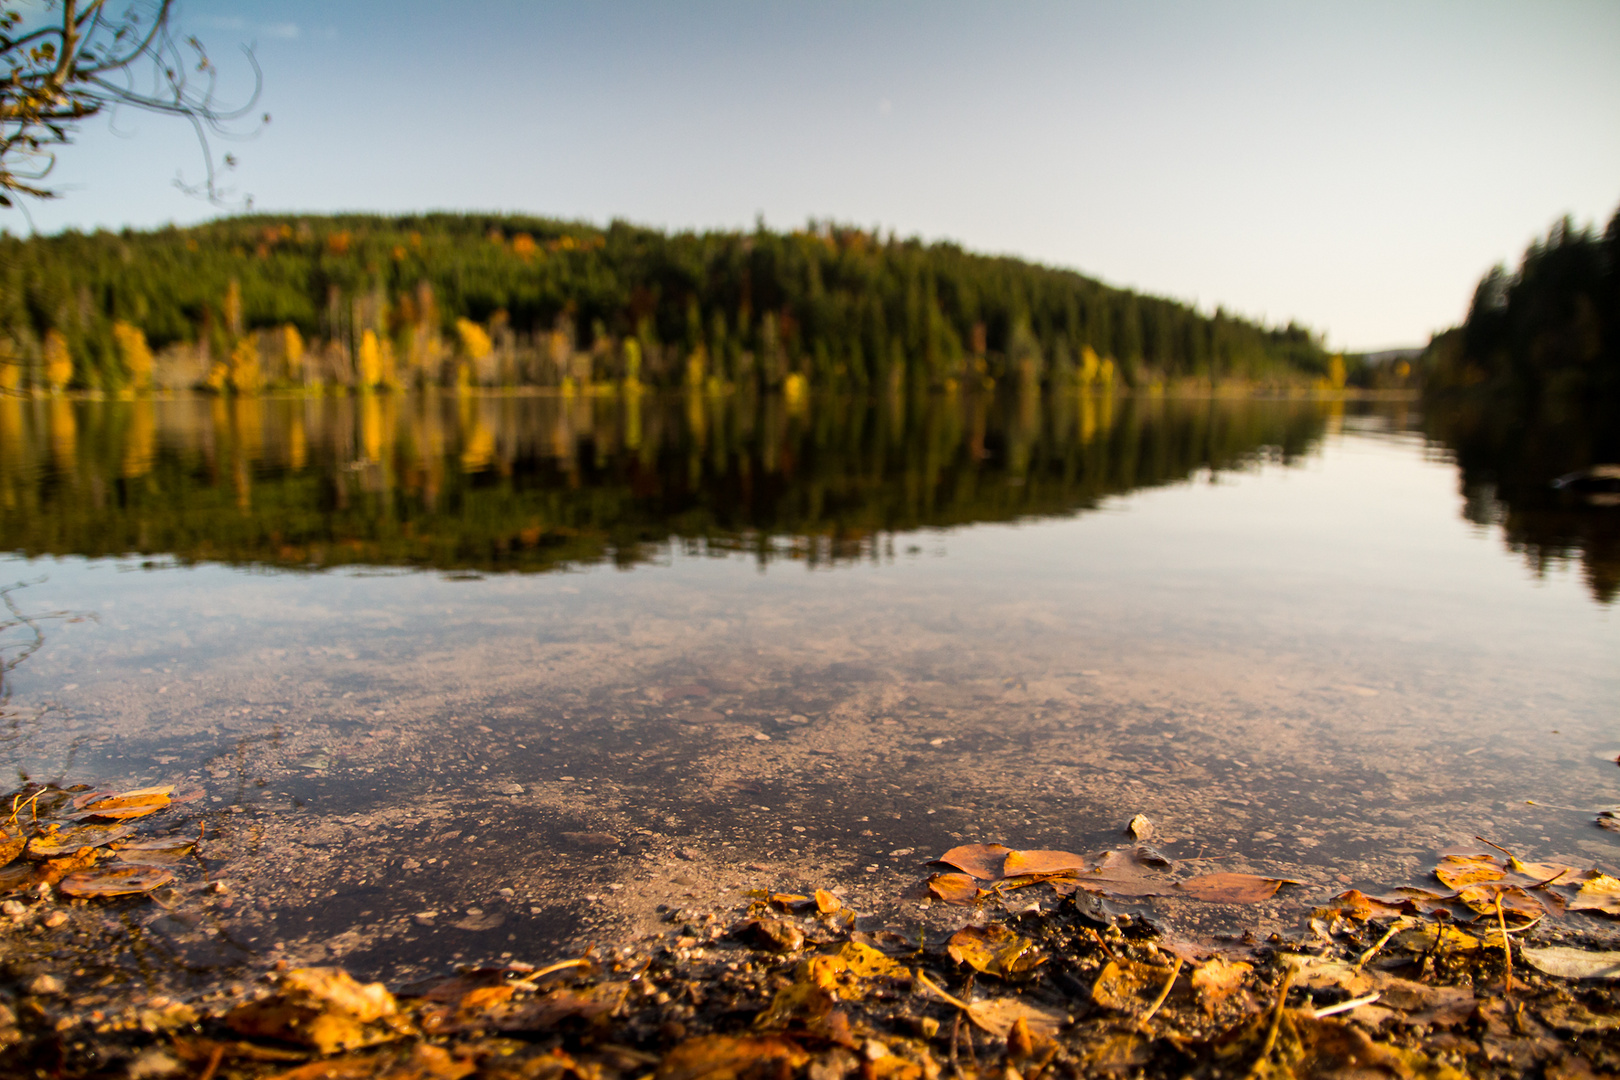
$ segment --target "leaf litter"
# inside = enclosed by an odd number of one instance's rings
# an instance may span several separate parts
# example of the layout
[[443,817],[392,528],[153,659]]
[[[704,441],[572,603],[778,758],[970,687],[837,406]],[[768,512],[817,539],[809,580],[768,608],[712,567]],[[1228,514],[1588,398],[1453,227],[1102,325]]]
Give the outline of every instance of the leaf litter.
[[[947,850],[915,893],[958,917],[948,932],[877,924],[825,889],[756,891],[724,931],[700,940],[678,930],[538,968],[513,960],[391,990],[330,966],[272,970],[257,990],[184,1002],[155,999],[128,1024],[103,1023],[65,1076],[192,1075],[250,1080],[730,1080],[872,1076],[913,1080],[1075,1076],[1328,1077],[1598,1076],[1620,1070],[1620,952],[1581,946],[1615,913],[1616,879],[1600,871],[1522,860],[1504,850],[1443,852],[1432,872],[1441,889],[1408,885],[1373,894],[1350,888],[1320,899],[1304,932],[1181,938],[1155,908],[1155,901],[1263,905],[1292,880],[1216,869],[1195,873],[1140,843],[1087,855],[977,843]],[[33,851],[15,867],[33,879],[76,858],[90,864],[60,876],[55,891],[81,899],[152,890],[193,852],[189,838],[122,836],[53,859]],[[0,1014],[0,1064],[22,1075],[28,1062],[61,1061],[60,1026],[75,1008],[37,980],[18,1010]],[[68,832],[67,816],[103,802],[43,795],[9,824],[23,843]],[[116,845],[117,859],[101,867],[99,853]],[[1051,899],[1031,906],[1031,889]]]

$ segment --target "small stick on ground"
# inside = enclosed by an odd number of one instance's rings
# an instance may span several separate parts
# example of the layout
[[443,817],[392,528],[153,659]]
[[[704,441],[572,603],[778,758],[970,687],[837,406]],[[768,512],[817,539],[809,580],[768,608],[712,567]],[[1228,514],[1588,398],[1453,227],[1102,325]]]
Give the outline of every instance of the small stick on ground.
[[1334,1005],[1315,1010],[1314,1016],[1319,1019],[1350,1011],[1361,1006],[1373,1003],[1380,999],[1381,994],[1375,991],[1362,997],[1356,998]]
[[1119,959],[1114,953],[1100,933],[1093,928],[1088,928],[1089,931],[1098,944],[1112,961]]
[[1513,990],[1512,959],[1512,951],[1506,926],[1502,900],[1502,891],[1497,891],[1495,898],[1495,905],[1497,918],[1502,935],[1502,944],[1506,965],[1506,970],[1504,988],[1504,996],[1511,997]]
[[1354,966],[1358,968],[1362,967],[1385,946],[1402,927],[1402,921],[1397,919],[1376,943],[1359,956]]
[[1184,963],[1184,959],[1178,956],[1174,965],[1160,992],[1141,1018],[1138,1023],[1138,1030],[1145,1030],[1148,1024],[1167,999],[1175,984]]
[[955,1015],[951,1031],[949,1060],[954,1076],[960,1078],[962,1074],[959,1062],[959,1047],[963,1013],[959,1010]]
[[1276,1004],[1263,1047],[1250,1070],[1250,1076],[1255,1075],[1274,1049],[1277,1040],[1289,990],[1296,972],[1292,966],[1285,973],[1278,990]]
[[224,1044],[216,1044],[205,1068],[197,1080],[212,1080],[219,1068],[223,1060],[225,1049]]

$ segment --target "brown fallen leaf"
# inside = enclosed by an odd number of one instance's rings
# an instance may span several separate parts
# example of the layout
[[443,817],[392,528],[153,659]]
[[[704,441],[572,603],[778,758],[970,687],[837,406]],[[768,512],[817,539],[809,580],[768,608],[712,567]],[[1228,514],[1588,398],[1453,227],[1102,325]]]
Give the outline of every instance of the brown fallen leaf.
[[1335,916],[1362,921],[1374,918],[1398,915],[1416,910],[1407,898],[1386,899],[1370,896],[1354,889],[1333,896],[1328,905],[1317,909],[1312,913],[1318,918],[1329,918]]
[[983,881],[995,881],[1003,878],[1003,867],[1007,856],[1013,849],[1000,844],[970,844],[954,847],[932,862],[948,865]]
[[822,914],[831,914],[841,911],[843,906],[838,897],[826,890],[818,889],[814,891],[813,897],[817,911]]
[[1620,979],[1620,952],[1588,950],[1565,946],[1554,946],[1542,948],[1521,945],[1519,952],[1522,958],[1533,967],[1547,974],[1570,979]]
[[26,837],[19,832],[13,832],[0,828],[0,867],[6,866],[16,859],[25,849],[27,842]]
[[290,971],[281,979],[274,995],[236,1008],[224,1017],[227,1024],[239,1034],[299,1043],[325,1055],[362,1048],[399,1037],[403,1032],[392,1022],[399,1014],[394,998],[381,983],[362,984],[337,968],[306,968]]
[[910,979],[910,973],[908,969],[878,950],[866,944],[850,941],[843,945],[837,956],[851,974],[858,978],[887,978]]
[[968,1003],[965,1011],[969,1019],[975,1026],[1000,1038],[1006,1038],[1016,1023],[1022,1020],[1033,1037],[1044,1040],[1052,1038],[1067,1019],[1065,1015],[1054,1010],[1037,1007],[1015,998],[993,998]]
[[1610,915],[1620,915],[1620,880],[1597,871],[1593,871],[1586,881],[1582,883],[1574,898],[1569,901],[1568,906],[1570,910],[1584,910],[1597,911]]
[[78,812],[70,816],[74,819],[95,818],[106,820],[124,820],[146,816],[170,805],[173,785],[132,790],[115,794],[99,793],[75,798],[71,804]]
[[1521,887],[1497,882],[1472,885],[1458,890],[1457,899],[1467,907],[1481,915],[1491,914],[1496,910],[1498,897],[1504,911],[1533,918],[1546,914],[1546,905]]
[[1092,861],[1084,856],[1065,851],[1047,850],[1013,850],[1006,854],[1001,870],[1002,877],[1029,876],[1042,876],[1085,872],[1091,868]]
[[1077,889],[1119,897],[1139,897],[1161,895],[1170,889],[1172,882],[1159,871],[1159,861],[1150,848],[1136,847],[1106,851],[1093,859],[1091,868],[1077,876],[1053,879],[1051,885],[1059,894],[1070,895]]
[[31,855],[48,858],[71,854],[84,847],[101,847],[134,834],[137,827],[129,825],[108,825],[86,824],[48,832],[32,839],[28,845],[28,851]]
[[485,1023],[496,1029],[509,1032],[549,1030],[565,1020],[576,1018],[588,1022],[594,1022],[607,1018],[622,1005],[629,991],[629,981],[603,983],[578,989],[565,987],[558,988],[530,1001],[508,1007],[496,1007],[485,1014]]
[[179,837],[124,842],[116,844],[113,849],[116,857],[124,862],[157,865],[169,865],[181,862],[189,856],[196,847],[195,838]]
[[974,878],[967,874],[959,872],[933,874],[926,882],[926,888],[929,895],[946,903],[961,906],[969,906],[978,901],[985,893],[978,886]]
[[792,923],[777,919],[765,917],[748,921],[738,928],[739,936],[761,946],[784,952],[793,952],[803,948],[805,941],[804,932]]
[[1109,961],[1100,972],[1092,988],[1091,997],[1093,1002],[1101,1007],[1134,1015],[1145,1011],[1166,980],[1167,970],[1131,960],[1121,958]]
[[1441,955],[1458,952],[1472,951],[1482,947],[1479,939],[1454,927],[1440,924],[1428,924],[1399,932],[1392,940],[1397,946],[1415,952],[1433,952]]
[[147,893],[174,880],[174,874],[165,868],[153,866],[123,865],[70,873],[61,879],[56,888],[64,894],[76,897],[107,897]]
[[1476,884],[1503,880],[1507,875],[1506,869],[1495,856],[1487,855],[1454,854],[1443,856],[1435,871],[1435,877],[1454,890]]
[[770,1080],[802,1068],[809,1060],[809,1055],[794,1043],[776,1037],[739,1037],[724,1035],[707,1035],[691,1039],[678,1045],[665,1056],[654,1074],[657,1080]]
[[967,926],[957,931],[948,941],[947,953],[959,963],[967,963],[980,972],[1004,978],[1025,978],[1048,959],[1037,952],[1033,941],[1001,923],[987,926]]
[[1269,899],[1285,884],[1302,884],[1301,882],[1242,873],[1218,872],[1195,877],[1177,884],[1177,889],[1197,899],[1209,902],[1234,904],[1255,903]]
[[1253,965],[1243,961],[1235,961],[1217,956],[1198,966],[1190,977],[1190,982],[1200,1005],[1208,1015],[1213,1016],[1221,1004],[1241,989],[1253,970]]

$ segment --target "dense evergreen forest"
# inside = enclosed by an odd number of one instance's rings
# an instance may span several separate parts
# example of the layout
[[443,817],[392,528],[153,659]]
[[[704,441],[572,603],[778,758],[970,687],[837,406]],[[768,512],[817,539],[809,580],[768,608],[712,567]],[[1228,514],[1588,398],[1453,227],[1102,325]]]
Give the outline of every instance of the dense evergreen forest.
[[0,387],[112,390],[198,386],[243,393],[270,386],[529,385],[571,387],[631,383],[785,390],[927,389],[1005,380],[1039,384],[1145,385],[1175,380],[1295,383],[1333,377],[1335,369],[1314,335],[1294,325],[1279,329],[1102,284],[1078,273],[840,226],[813,224],[804,230],[670,234],[617,222],[605,228],[529,217],[433,214],[417,216],[235,217],[189,228],[0,239]]
[[1553,227],[1546,238],[1531,244],[1514,274],[1498,264],[1478,284],[1464,325],[1435,337],[1428,354],[1426,387],[1432,396],[1485,395],[1510,401],[1531,409],[1612,408],[1620,401],[1620,212],[1618,208],[1604,233],[1577,227],[1568,217]]

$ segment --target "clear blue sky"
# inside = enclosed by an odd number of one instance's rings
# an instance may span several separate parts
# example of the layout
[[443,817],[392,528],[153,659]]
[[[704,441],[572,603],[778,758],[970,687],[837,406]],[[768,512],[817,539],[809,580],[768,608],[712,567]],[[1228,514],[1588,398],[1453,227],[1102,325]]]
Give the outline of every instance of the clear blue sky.
[[[272,124],[232,150],[242,161],[234,182],[265,211],[480,209],[682,228],[795,227],[813,215],[1079,268],[1113,283],[1322,330],[1331,346],[1356,349],[1415,343],[1461,318],[1477,278],[1564,214],[1603,224],[1620,200],[1620,2],[1213,3],[690,2],[244,3],[186,0],[179,17],[206,41],[228,76],[247,72],[233,46],[254,41]],[[40,231],[196,221],[218,212],[172,188],[175,173],[200,176],[200,157],[183,124],[128,112],[92,121],[53,175],[66,197],[32,209]],[[13,212],[0,220],[19,233],[27,225]]]

